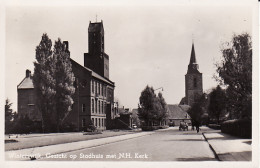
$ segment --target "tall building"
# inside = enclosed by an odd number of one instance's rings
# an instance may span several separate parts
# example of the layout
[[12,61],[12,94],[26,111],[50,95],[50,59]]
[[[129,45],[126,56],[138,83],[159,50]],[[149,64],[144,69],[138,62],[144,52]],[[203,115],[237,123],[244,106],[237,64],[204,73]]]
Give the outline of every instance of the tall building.
[[88,43],[89,51],[89,52],[84,54],[84,66],[89,68],[91,69],[103,77],[109,79],[109,56],[105,53],[104,42],[104,32],[103,23],[102,21],[101,22],[91,23],[90,21],[89,25],[88,32],[88,37],[89,45]]
[[196,59],[195,51],[194,47],[194,43],[192,43],[192,48],[191,52],[190,61],[188,67],[187,73],[185,76],[185,104],[192,106],[193,103],[197,101],[199,97],[203,94],[202,77],[202,73],[199,72],[199,66]]
[[[67,116],[64,121],[64,125],[70,130],[75,131],[81,131],[86,129],[90,124],[94,124],[98,129],[103,130],[111,128],[113,124],[116,115],[116,111],[114,108],[114,90],[115,86],[114,82],[109,80],[109,57],[104,51],[104,33],[103,22],[99,22],[93,23],[90,22],[88,30],[89,40],[89,53],[84,53],[84,67],[72,59],[70,59],[72,66],[72,72],[74,73],[75,81],[74,85],[75,87],[75,92],[73,96],[72,96],[74,103],[72,106],[72,110]],[[21,115],[28,115],[30,119],[33,119],[34,113],[33,111],[38,112],[37,108],[34,103],[30,103],[30,99],[32,102],[37,98],[34,93],[34,88],[30,72],[27,76],[27,70],[26,72],[26,77],[18,86],[18,112]],[[67,50],[69,50],[69,44],[67,41],[63,41],[66,46]],[[35,97],[31,100],[29,97]],[[41,118],[39,115],[36,119]],[[30,111],[27,109],[32,109]]]

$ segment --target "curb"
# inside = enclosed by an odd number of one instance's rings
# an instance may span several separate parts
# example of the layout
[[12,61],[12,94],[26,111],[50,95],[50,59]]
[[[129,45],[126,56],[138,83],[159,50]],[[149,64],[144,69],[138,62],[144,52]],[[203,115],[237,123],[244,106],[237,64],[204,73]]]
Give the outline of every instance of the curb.
[[[150,135],[154,132],[150,132],[152,133],[148,133],[144,134],[144,133],[137,135],[136,133],[134,137],[123,137],[122,139],[114,140],[113,139],[108,142],[101,142],[95,143],[90,145],[86,144],[83,143],[88,141],[75,142],[60,144],[57,145],[62,146],[63,146],[67,144],[75,143],[79,143],[81,145],[78,147],[70,147],[58,150],[50,151],[49,153],[52,155],[69,152],[85,149],[90,148],[101,146],[117,142],[123,141],[140,137]],[[13,159],[10,158],[10,162],[11,160],[15,161],[22,160],[39,160],[45,158],[44,156],[44,152],[40,150],[42,150],[42,149],[46,150],[46,149],[54,147],[56,145],[50,145],[48,146],[40,147],[28,148],[20,150],[10,151],[5,152],[6,156],[6,158],[9,153],[12,155],[13,152],[20,152],[16,154],[18,155],[25,156],[29,156],[24,158],[25,157],[18,158],[13,160]],[[108,137],[107,138],[121,137],[120,136],[120,135],[118,136]],[[37,157],[38,153],[39,154],[44,157]],[[99,138],[100,141],[102,141],[103,138]],[[124,135],[121,135],[122,136],[127,136],[128,134]],[[35,149],[39,150],[40,151],[35,151]],[[24,152],[27,150],[28,150],[28,152]],[[95,139],[91,139],[94,140],[95,142]],[[82,143],[84,144],[81,144]],[[47,148],[44,148],[45,147]],[[31,150],[33,151],[30,151]],[[20,153],[21,152],[23,153]]]
[[210,148],[214,154],[216,159],[219,161],[221,161],[219,158],[218,154],[216,152],[212,146],[208,141],[208,140],[202,131],[202,134],[204,138],[208,143]]
[[[91,139],[78,140],[69,142],[64,142],[67,143],[71,143],[83,141],[93,140],[97,139],[106,138],[118,136],[132,134],[141,133],[139,132],[133,132],[129,133],[126,133],[118,135],[111,135],[104,137],[99,137]],[[50,144],[35,146],[27,147],[23,147],[16,149],[11,149],[5,150],[5,152],[12,151],[17,151],[30,148],[42,147],[54,145],[65,144],[63,143],[59,143],[55,144]],[[49,136],[53,136],[51,135],[46,135]]]
[[[133,137],[126,139],[121,139],[117,141],[110,142],[106,142],[102,144],[93,145],[93,146],[79,148],[70,150],[68,150],[60,152],[52,153],[52,155],[54,155],[58,154],[71,152],[85,149],[98,147],[106,145],[115,143],[124,141],[137,138],[150,135],[153,133],[150,133],[148,134],[135,137]],[[40,160],[45,158],[47,157],[43,157],[41,158],[37,159],[35,158],[29,160]]]

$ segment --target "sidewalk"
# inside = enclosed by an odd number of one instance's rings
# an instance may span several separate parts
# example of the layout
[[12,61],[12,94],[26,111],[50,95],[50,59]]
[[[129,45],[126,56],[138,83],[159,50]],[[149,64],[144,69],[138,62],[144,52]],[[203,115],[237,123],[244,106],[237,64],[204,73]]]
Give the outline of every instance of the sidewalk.
[[10,160],[18,161],[27,160],[32,160],[39,159],[47,157],[62,157],[62,153],[68,152],[81,149],[94,147],[103,145],[116,142],[147,135],[153,134],[155,132],[141,132],[139,133],[135,133],[110,137],[95,139],[84,141],[75,142],[67,143],[37,147],[23,149],[19,150],[15,150],[7,151],[5,153],[5,158],[7,161]]
[[119,131],[107,130],[102,132],[102,134],[88,135],[83,135],[83,133],[82,132],[62,133],[39,134],[18,135],[18,137],[15,136],[17,135],[11,135],[9,139],[9,136],[5,136],[5,140],[13,141],[17,141],[18,142],[10,143],[6,143],[5,146],[5,151],[16,150],[24,149],[27,148],[40,147],[50,145],[54,145],[74,142],[83,141],[101,138],[116,136],[136,133],[133,131]]
[[222,134],[220,130],[216,130],[206,127],[201,127],[201,131],[203,135],[208,142],[216,157],[219,161],[252,161],[252,146],[251,148],[252,139],[244,139],[227,134],[223,133]]

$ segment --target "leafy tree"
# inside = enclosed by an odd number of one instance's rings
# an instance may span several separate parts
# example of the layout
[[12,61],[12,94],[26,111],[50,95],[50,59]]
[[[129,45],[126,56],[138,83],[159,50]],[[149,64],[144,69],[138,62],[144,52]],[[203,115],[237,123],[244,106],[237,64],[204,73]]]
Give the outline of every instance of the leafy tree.
[[196,102],[194,103],[193,104],[189,110],[187,111],[192,120],[192,122],[196,123],[200,123],[201,124],[207,122],[206,119],[207,121],[207,113],[208,103],[207,94],[204,93],[204,94],[200,96]]
[[42,115],[42,122],[43,132],[50,132],[59,131],[62,124],[64,120],[68,115],[71,110],[71,106],[73,103],[72,96],[76,90],[73,85],[74,79],[74,75],[72,72],[72,66],[70,60],[70,53],[65,43],[62,43],[59,38],[55,43],[53,51],[52,50],[52,43],[47,34],[43,34],[42,39],[40,43],[36,48],[36,62],[34,62],[35,68],[34,70],[33,81],[37,96],[37,105]]
[[17,113],[12,110],[11,108],[12,104],[8,98],[7,98],[5,102],[5,133],[9,133],[12,129],[12,128],[14,125],[14,121],[17,117]]
[[209,114],[209,118],[214,119],[216,119],[218,124],[219,124],[220,120],[220,118],[224,116],[226,113],[226,97],[225,90],[223,90],[218,84],[217,88],[213,89],[211,93],[209,95],[209,108],[208,106]]
[[164,98],[163,97],[161,92],[159,92],[158,95],[158,99],[160,110],[157,112],[159,112],[158,116],[158,120],[161,121],[165,121],[166,118],[167,120],[168,116],[168,112],[167,103],[166,103]]
[[74,94],[75,90],[74,86],[73,85],[74,79],[74,75],[72,71],[72,66],[70,60],[70,54],[67,47],[65,43],[62,43],[60,39],[57,39],[59,40],[55,42],[53,56],[57,61],[56,63],[55,76],[54,75],[56,82],[56,93],[55,97],[56,107],[56,113],[57,131],[59,131],[62,123],[67,116],[71,110],[71,107],[73,103],[72,95]]
[[41,113],[42,117],[42,126],[43,132],[49,132],[54,131],[53,128],[55,124],[54,117],[55,119],[55,103],[54,98],[56,93],[56,89],[55,88],[56,82],[53,75],[55,70],[55,61],[52,56],[52,43],[47,34],[43,34],[42,38],[39,45],[36,48],[36,60],[34,63],[35,68],[34,69],[33,82],[37,97],[37,99],[36,103]]
[[230,111],[233,118],[238,118],[245,117],[252,118],[252,44],[250,35],[246,33],[239,35],[234,35],[231,42],[224,46],[223,44],[223,48],[221,51],[223,56],[223,60],[219,63],[216,64],[217,68],[218,77],[216,77],[217,81],[221,84],[225,85],[227,88],[227,99],[228,107]]
[[141,93],[141,95],[139,99],[138,112],[138,116],[140,120],[144,122],[146,126],[152,125],[152,123],[157,123],[165,119],[167,115],[167,109],[166,104],[163,97],[162,96],[160,93],[158,98],[154,92],[154,91],[153,87],[146,86],[146,87]]

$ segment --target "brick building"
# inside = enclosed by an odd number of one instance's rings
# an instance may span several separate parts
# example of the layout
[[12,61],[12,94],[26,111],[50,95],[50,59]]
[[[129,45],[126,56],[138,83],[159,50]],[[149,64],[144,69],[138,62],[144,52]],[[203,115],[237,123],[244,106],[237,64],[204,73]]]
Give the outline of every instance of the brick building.
[[39,112],[37,107],[36,106],[36,96],[33,84],[32,78],[31,71],[27,69],[26,72],[25,77],[17,87],[18,101],[18,111],[19,116],[25,117],[27,115],[31,119],[34,121],[41,121],[41,117],[40,112]]
[[[68,126],[75,131],[82,131],[92,123],[99,129],[102,130],[109,129],[112,124],[115,117],[114,104],[114,90],[115,86],[114,82],[109,80],[109,56],[105,53],[104,46],[104,34],[103,21],[89,24],[88,32],[89,38],[89,52],[84,54],[84,67],[72,59],[70,59],[72,66],[72,70],[74,74],[75,78],[75,93],[72,97],[75,103],[72,106],[72,110],[66,118],[64,124]],[[30,110],[30,106],[25,100],[26,98],[29,102],[29,96],[34,94],[34,89],[31,77],[27,77],[27,74],[26,77],[18,86],[18,113],[23,114],[30,113],[29,117],[33,119],[31,114],[34,114],[33,110]],[[64,42],[68,49],[69,47],[69,42]],[[37,108],[34,104],[34,109],[38,109]],[[29,90],[26,92],[23,90]]]
[[186,104],[191,106],[203,93],[202,80],[202,73],[199,72],[199,66],[197,63],[194,46],[193,42],[192,44],[192,47],[190,61],[188,66],[188,70],[186,75],[185,76],[185,97],[181,102],[180,104]]

